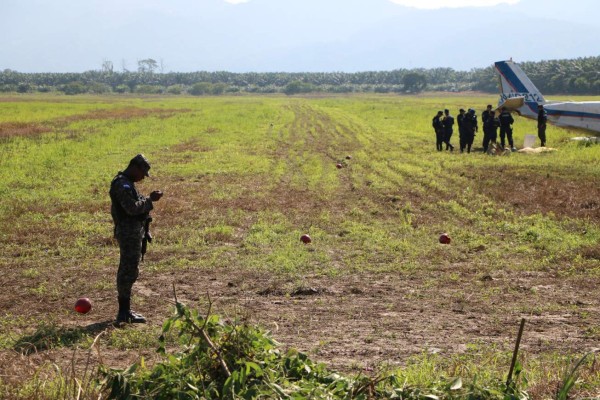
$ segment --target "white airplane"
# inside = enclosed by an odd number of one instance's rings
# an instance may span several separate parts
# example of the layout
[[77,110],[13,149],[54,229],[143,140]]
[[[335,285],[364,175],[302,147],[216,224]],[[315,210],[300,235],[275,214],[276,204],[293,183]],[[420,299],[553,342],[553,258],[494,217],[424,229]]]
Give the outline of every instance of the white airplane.
[[582,128],[600,133],[600,102],[596,101],[574,102],[547,102],[544,97],[518,65],[511,60],[495,62],[495,67],[499,74],[500,78],[501,91],[498,108],[505,107],[526,117],[537,119],[538,111],[538,105],[542,104],[547,113],[548,121],[558,126]]

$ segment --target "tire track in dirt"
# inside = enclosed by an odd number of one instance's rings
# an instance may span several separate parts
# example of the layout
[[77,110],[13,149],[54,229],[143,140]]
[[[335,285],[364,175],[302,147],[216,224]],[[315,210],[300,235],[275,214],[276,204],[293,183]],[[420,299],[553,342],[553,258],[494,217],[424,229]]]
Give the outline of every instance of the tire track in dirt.
[[[312,216],[324,209],[335,210],[342,212],[349,203],[357,196],[351,183],[349,168],[336,169],[336,164],[344,159],[345,155],[357,149],[354,132],[340,131],[335,120],[324,112],[320,111],[304,102],[294,102],[286,106],[296,115],[288,126],[281,127],[279,132],[286,131],[287,135],[279,133],[277,139],[277,146],[269,156],[273,161],[269,177],[276,175],[275,170],[282,161],[287,166],[279,180],[273,183],[268,197],[284,205],[281,210],[288,213],[295,210],[301,212],[300,219],[306,220],[308,211]],[[303,163],[312,157],[318,158],[323,169],[323,174],[316,183],[302,169]],[[335,171],[339,185],[333,194],[323,179],[330,171]]]
[[[376,177],[396,188],[391,190],[374,190],[370,188],[372,181],[363,181],[363,187],[353,187],[353,190],[359,190],[362,196],[367,196],[387,210],[397,211],[399,207],[408,204],[416,206],[413,210],[414,222],[416,226],[431,223],[431,217],[421,210],[420,205],[434,202],[438,199],[447,197],[447,192],[435,187],[431,187],[426,170],[417,160],[407,159],[401,161],[409,167],[404,169],[397,168],[390,160],[380,154],[380,148],[394,146],[391,142],[387,144],[382,142],[386,139],[377,135],[377,130],[366,123],[362,125],[354,120],[357,116],[341,113],[338,117],[338,128],[341,134],[349,138],[350,142],[363,144],[354,146],[367,156],[358,159],[354,159],[352,163],[360,163],[363,177],[357,175],[353,177],[357,180],[370,175]],[[410,173],[406,170],[416,170],[423,172],[420,174]],[[375,163],[379,166],[385,165],[384,169],[374,167]]]

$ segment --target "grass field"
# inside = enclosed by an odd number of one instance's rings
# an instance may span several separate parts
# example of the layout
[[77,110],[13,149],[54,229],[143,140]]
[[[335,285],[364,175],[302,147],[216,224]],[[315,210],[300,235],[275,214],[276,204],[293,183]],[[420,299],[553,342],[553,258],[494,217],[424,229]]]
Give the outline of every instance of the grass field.
[[[600,345],[600,146],[587,146],[568,140],[583,133],[549,126],[547,144],[557,151],[534,155],[487,156],[481,153],[436,152],[431,120],[438,109],[475,108],[480,113],[496,97],[473,94],[431,95],[416,96],[276,97],[109,97],[11,96],[0,98],[0,392],[7,398],[51,398],[68,376],[80,376],[100,364],[123,368],[143,356],[150,365],[158,356],[155,351],[163,320],[173,311],[172,284],[181,300],[203,311],[211,298],[214,313],[240,317],[266,328],[286,347],[295,347],[341,372],[366,374],[385,368],[401,368],[408,383],[419,384],[441,376],[483,381],[506,378],[521,317],[527,319],[520,356],[533,398],[553,398],[565,374],[582,355]],[[115,276],[119,251],[113,239],[108,190],[111,179],[136,153],[144,153],[152,163],[151,177],[137,186],[145,193],[160,188],[165,194],[153,212],[153,241],[134,289],[133,306],[149,318],[148,325],[116,329],[112,325],[116,312]],[[600,396],[600,368],[592,358],[583,366],[572,396]],[[520,148],[525,134],[536,134],[535,121],[516,117],[514,141]],[[76,315],[72,306],[78,297],[91,297],[95,307],[88,315]],[[453,238],[450,245],[440,245],[437,237],[445,231]],[[305,246],[298,237],[309,233],[313,242]],[[87,351],[100,332],[94,352]],[[481,133],[475,138],[475,148],[481,147]]]

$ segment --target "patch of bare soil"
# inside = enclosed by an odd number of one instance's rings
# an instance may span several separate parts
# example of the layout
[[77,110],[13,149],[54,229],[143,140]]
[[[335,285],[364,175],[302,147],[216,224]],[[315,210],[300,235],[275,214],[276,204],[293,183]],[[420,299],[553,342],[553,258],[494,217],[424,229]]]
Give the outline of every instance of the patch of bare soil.
[[188,112],[191,110],[187,109],[175,109],[153,108],[124,107],[126,108],[104,109],[94,110],[84,114],[74,115],[56,120],[55,122],[59,124],[65,124],[80,120],[99,119],[130,119],[151,116],[159,118],[167,118],[172,116],[177,113]]
[[[174,281],[181,298],[190,303],[204,299],[209,292],[217,308],[227,313],[239,312],[272,331],[275,337],[285,344],[315,354],[316,358],[342,370],[373,367],[383,364],[402,364],[408,357],[425,352],[453,354],[466,352],[468,344],[481,343],[509,350],[514,341],[520,318],[525,316],[528,321],[522,349],[532,353],[554,350],[579,352],[595,345],[594,341],[586,337],[586,329],[598,323],[597,289],[590,282],[561,280],[539,273],[499,274],[491,279],[484,279],[475,271],[465,271],[457,283],[427,284],[429,276],[410,276],[399,274],[364,274],[337,279],[312,276],[304,278],[303,285],[295,289],[287,282],[243,271],[204,272],[201,283],[192,271],[179,275],[148,278],[143,284],[160,300],[170,296],[168,288]],[[547,304],[557,304],[556,311],[539,311],[540,297]],[[153,313],[161,313],[160,301]],[[580,318],[583,313],[591,316],[591,320]],[[488,298],[487,292],[494,293],[493,299]]]
[[556,175],[552,173],[529,171],[517,171],[505,168],[485,172],[486,178],[481,186],[482,192],[497,201],[505,204],[517,211],[525,214],[540,213],[544,214],[553,213],[558,216],[595,220],[600,222],[600,187],[597,181],[579,178],[575,181],[572,177]]
[[72,122],[83,120],[97,120],[101,119],[124,120],[149,116],[157,117],[162,119],[171,117],[177,113],[189,112],[189,109],[178,109],[146,108],[128,107],[126,108],[120,108],[104,110],[95,110],[87,113],[60,118],[49,121],[34,123],[8,122],[0,123],[0,138],[8,138],[16,136],[21,136],[34,137],[44,133],[49,132],[57,128],[63,127]]
[[50,127],[39,124],[31,123],[9,122],[0,123],[0,138],[7,138],[17,136],[36,136],[42,133],[51,131]]
[[[530,354],[553,351],[564,352],[581,352],[597,345],[599,337],[590,334],[590,328],[600,325],[597,282],[586,279],[565,279],[545,273],[501,272],[494,276],[482,276],[475,271],[455,266],[461,273],[461,281],[454,283],[443,281],[432,285],[429,274],[382,274],[370,273],[348,276],[343,279],[318,276],[305,276],[301,285],[262,273],[239,270],[204,271],[192,270],[153,274],[143,272],[135,287],[135,307],[149,318],[149,323],[158,329],[172,309],[172,284],[176,285],[179,301],[206,311],[207,293],[213,301],[213,311],[225,316],[239,316],[251,323],[256,323],[271,331],[274,337],[286,347],[295,347],[335,369],[348,372],[371,371],[382,365],[402,365],[412,356],[424,353],[459,354],[467,352],[467,346],[474,343],[510,351],[514,343],[520,318],[525,317],[527,321],[521,349]],[[94,299],[94,311],[83,317],[68,312],[59,322],[61,326],[82,327],[94,334],[115,329],[110,323],[116,314],[116,301],[110,293],[92,288],[86,294]],[[157,359],[151,349],[122,351],[104,349],[100,341],[100,352],[91,354],[93,363],[100,361],[114,367],[124,367],[144,355],[148,361]],[[31,371],[39,361],[47,360],[68,366],[75,354],[70,350],[42,350],[30,354],[21,365]],[[29,296],[27,317],[33,318],[62,309],[71,310],[72,297],[39,302]],[[22,314],[23,300],[14,294],[2,299],[3,308],[7,313]],[[97,281],[112,269],[108,266],[105,271],[87,271],[86,280]],[[4,364],[5,373],[21,369],[12,364]],[[79,352],[80,365],[86,365],[84,355]],[[541,303],[555,307],[540,309]],[[1,352],[3,358],[9,357],[9,353]],[[117,254],[113,250],[113,260],[117,261]]]

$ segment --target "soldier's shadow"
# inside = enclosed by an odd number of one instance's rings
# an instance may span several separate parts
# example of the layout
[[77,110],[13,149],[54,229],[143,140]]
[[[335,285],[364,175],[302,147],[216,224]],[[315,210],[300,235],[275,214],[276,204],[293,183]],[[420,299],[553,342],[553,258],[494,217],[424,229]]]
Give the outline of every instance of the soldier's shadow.
[[115,322],[114,319],[113,320],[109,320],[101,322],[94,323],[87,326],[83,328],[88,334],[92,335],[96,335],[105,330],[109,328],[114,327]]
[[34,333],[18,338],[13,347],[14,350],[20,352],[21,354],[28,355],[48,350],[59,347],[72,347],[84,339],[91,336],[95,336],[109,328],[114,326],[114,320],[98,322],[84,327],[71,327],[67,328],[52,324],[43,324],[39,326]]

